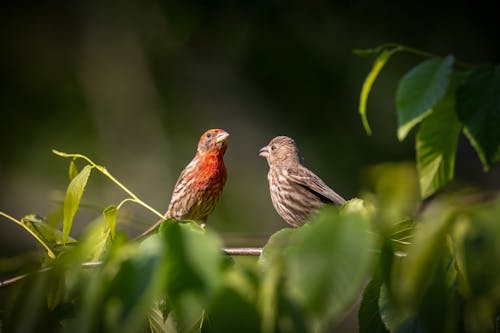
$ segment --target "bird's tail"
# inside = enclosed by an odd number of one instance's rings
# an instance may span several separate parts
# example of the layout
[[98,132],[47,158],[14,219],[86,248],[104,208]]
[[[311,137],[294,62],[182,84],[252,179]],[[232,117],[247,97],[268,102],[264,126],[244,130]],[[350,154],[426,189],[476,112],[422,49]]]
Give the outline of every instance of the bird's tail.
[[135,237],[134,240],[138,241],[142,241],[143,240],[158,229],[162,222],[166,220],[167,219],[166,217],[162,219],[159,219],[156,223],[141,234]]

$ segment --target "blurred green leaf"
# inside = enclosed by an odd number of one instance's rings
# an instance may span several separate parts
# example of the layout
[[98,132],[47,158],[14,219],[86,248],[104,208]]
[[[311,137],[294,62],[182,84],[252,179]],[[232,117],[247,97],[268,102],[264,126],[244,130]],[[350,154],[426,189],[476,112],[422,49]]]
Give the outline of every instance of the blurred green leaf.
[[155,306],[151,311],[148,317],[150,329],[151,333],[178,333],[176,326],[175,321],[171,315],[164,319],[161,311]]
[[[393,54],[400,50],[397,48],[393,48],[391,49],[385,49],[380,52],[375,60],[369,73],[364,81],[360,97],[359,104],[359,112],[361,116],[363,125],[368,135],[372,132],[368,121],[366,113],[366,109],[368,97],[374,83],[380,72],[385,65]],[[368,54],[369,50],[359,50],[358,53],[363,51]]]
[[190,331],[196,324],[206,308],[216,294],[223,280],[223,260],[222,245],[219,239],[211,231],[201,229],[195,222],[189,223],[164,223],[160,229],[160,235],[165,238],[166,248],[166,254],[168,265],[168,272],[166,281],[168,298],[172,303],[172,307],[181,332]]
[[484,167],[487,171],[492,165],[500,160],[500,68],[500,64],[494,67],[490,65],[476,67],[465,79],[460,87],[458,87],[456,95],[458,116],[464,127],[464,131],[469,140],[479,156]]
[[210,310],[207,316],[207,320],[204,324],[201,331],[204,332],[245,332],[252,333],[260,331],[260,319],[255,304],[250,303],[249,300],[244,297],[232,288],[223,288],[218,290],[210,307]]
[[469,209],[460,215],[453,231],[453,237],[456,250],[457,264],[460,271],[461,280],[459,285],[460,291],[468,302],[465,305],[465,317],[468,328],[480,331],[490,331],[494,329],[493,319],[499,315],[500,303],[500,268],[498,264],[500,260],[500,243],[498,239],[500,234],[500,225],[497,220],[500,215],[500,197],[488,203]]
[[80,200],[82,196],[89,177],[91,171],[93,167],[87,164],[78,175],[73,178],[68,187],[64,201],[64,211],[63,232],[63,236],[62,240],[65,244],[68,240],[69,236],[71,230],[74,217],[79,207]]
[[331,321],[335,322],[341,319],[347,309],[353,304],[365,282],[372,262],[372,254],[369,249],[373,246],[373,238],[370,232],[369,221],[359,212],[339,214],[336,207],[326,206],[311,222],[298,229],[291,240],[286,256],[286,288],[291,298],[301,305],[311,320],[312,327],[322,327]]
[[105,217],[110,232],[111,238],[112,240],[115,236],[115,230],[117,215],[118,211],[116,206],[112,205],[110,205],[104,209],[103,213],[104,219]]
[[91,273],[80,300],[81,305],[76,317],[68,321],[68,331],[79,332],[112,331],[119,332],[136,332],[144,330],[148,325],[147,317],[151,310],[156,304],[157,299],[164,289],[164,283],[166,276],[165,246],[162,238],[158,236],[152,236],[142,242],[138,247],[136,243],[126,243],[120,236],[112,243],[102,264]]
[[[63,236],[61,231],[47,224],[42,216],[35,214],[31,214],[22,218],[21,221],[24,225],[37,235],[42,240],[47,244],[54,250],[56,250],[55,246],[63,244]],[[69,236],[68,241],[73,243],[77,241]]]
[[434,106],[433,111],[423,122],[416,136],[416,152],[417,166],[419,174],[421,196],[425,198],[431,195],[437,190],[453,179],[456,153],[461,126],[457,118],[455,111],[455,88],[460,83],[461,77],[455,76],[451,83],[445,96]]
[[446,235],[449,229],[453,214],[449,207],[444,202],[436,202],[429,206],[422,217],[425,222],[418,223],[414,238],[411,245],[408,247],[407,256],[403,257],[395,267],[393,271],[392,282],[393,289],[398,297],[399,304],[405,306],[419,304],[423,295],[422,291],[426,288],[432,278],[432,273],[436,268],[442,255],[446,249]]
[[388,163],[384,163],[369,168],[365,173],[365,183],[368,191],[365,195],[365,201],[369,207],[371,206],[376,207],[375,212],[375,226],[378,232],[388,236],[395,232],[395,224],[414,218],[419,202],[419,191],[417,174],[414,165],[409,163],[405,164]]
[[380,280],[374,277],[368,284],[364,290],[360,307],[358,314],[359,328],[359,333],[387,333],[389,332],[385,326],[381,319],[379,307],[379,303],[380,291],[382,284]]
[[389,293],[385,285],[382,285],[380,289],[380,294],[378,300],[378,306],[380,310],[380,315],[383,322],[385,326],[390,332],[405,333],[415,333],[419,332],[415,323],[415,319],[406,309],[402,309],[394,305],[392,301]]
[[285,255],[288,250],[288,245],[292,236],[298,229],[284,228],[273,234],[264,247],[261,255],[259,259],[259,267],[261,271],[261,284],[259,294],[259,309],[262,319],[262,332],[272,332],[276,331],[278,316],[278,305],[280,297],[282,297],[282,287],[284,271]]
[[431,110],[435,105],[444,95],[447,89],[454,62],[454,56],[448,56],[445,58],[433,58],[425,61],[410,70],[399,82],[396,94],[396,104],[398,116],[398,138],[401,142],[413,127],[433,111]]

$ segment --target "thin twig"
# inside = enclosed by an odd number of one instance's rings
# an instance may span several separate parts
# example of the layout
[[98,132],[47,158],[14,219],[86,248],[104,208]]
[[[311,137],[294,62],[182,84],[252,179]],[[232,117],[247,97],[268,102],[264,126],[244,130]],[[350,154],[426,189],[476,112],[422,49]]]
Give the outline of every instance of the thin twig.
[[242,248],[224,248],[223,250],[227,255],[238,256],[260,256],[262,253],[262,248],[256,247],[244,247]]
[[[231,247],[229,248],[223,248],[223,252],[228,255],[233,256],[260,256],[262,252],[262,248],[258,247]],[[46,267],[31,273],[27,273],[19,275],[0,281],[0,288],[9,286],[24,279],[33,274],[38,273],[45,272],[53,269],[55,267]],[[81,264],[81,268],[89,268],[98,267],[104,263],[101,261],[94,261],[90,262],[85,262]]]

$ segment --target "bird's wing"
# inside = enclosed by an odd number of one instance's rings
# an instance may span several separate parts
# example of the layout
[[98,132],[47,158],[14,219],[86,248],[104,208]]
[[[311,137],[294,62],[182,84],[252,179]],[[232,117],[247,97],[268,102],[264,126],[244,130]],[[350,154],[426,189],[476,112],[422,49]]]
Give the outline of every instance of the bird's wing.
[[[173,218],[179,218],[183,215],[186,214],[190,207],[194,205],[196,198],[195,193],[190,193],[189,188],[189,183],[193,181],[192,177],[185,175],[192,173],[196,168],[196,162],[194,158],[184,169],[179,176],[174,188],[168,210],[167,209],[166,217]],[[175,210],[176,214],[173,214]],[[178,215],[180,216],[173,216]]]
[[289,169],[288,174],[291,180],[322,197],[323,197],[335,204],[342,205],[346,203],[345,199],[334,191],[319,178],[318,176],[308,169],[301,165],[296,169]]

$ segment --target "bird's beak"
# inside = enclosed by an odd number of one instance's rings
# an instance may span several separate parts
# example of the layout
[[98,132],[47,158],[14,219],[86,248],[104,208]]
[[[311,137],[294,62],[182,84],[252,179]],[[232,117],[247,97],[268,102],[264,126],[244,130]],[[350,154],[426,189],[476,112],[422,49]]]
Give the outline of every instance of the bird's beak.
[[215,139],[216,144],[217,143],[221,142],[225,142],[229,136],[230,135],[226,132],[221,130],[221,132],[217,133],[217,135]]
[[267,158],[269,154],[269,151],[268,146],[265,146],[261,148],[259,152],[259,156],[261,156]]

